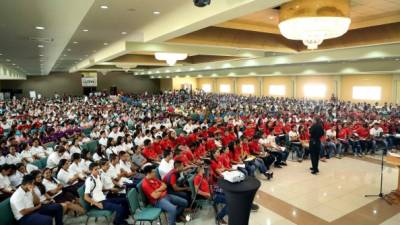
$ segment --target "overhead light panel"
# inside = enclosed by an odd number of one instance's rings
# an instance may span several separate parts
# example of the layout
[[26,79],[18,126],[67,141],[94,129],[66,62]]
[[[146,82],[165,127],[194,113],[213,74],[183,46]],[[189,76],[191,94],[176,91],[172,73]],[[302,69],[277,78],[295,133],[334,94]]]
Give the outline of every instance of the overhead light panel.
[[107,42],[103,44],[106,46],[109,44]]
[[84,32],[88,32],[90,30],[86,29],[81,30]]
[[43,45],[38,45],[39,48],[43,48],[45,46]]
[[40,30],[44,30],[46,28],[41,26],[36,26],[35,29]]
[[168,65],[172,66],[176,64],[177,61],[186,59],[188,55],[185,53],[170,53],[162,52],[158,52],[156,53],[155,54],[155,58],[158,60],[162,61],[166,61]]
[[155,15],[159,15],[161,13],[158,11],[154,11],[153,14]]
[[110,8],[106,5],[101,5],[100,8],[103,9],[107,9]]
[[78,44],[78,42],[76,41],[74,41],[73,44]]
[[120,33],[123,35],[126,35],[128,33],[124,31]]

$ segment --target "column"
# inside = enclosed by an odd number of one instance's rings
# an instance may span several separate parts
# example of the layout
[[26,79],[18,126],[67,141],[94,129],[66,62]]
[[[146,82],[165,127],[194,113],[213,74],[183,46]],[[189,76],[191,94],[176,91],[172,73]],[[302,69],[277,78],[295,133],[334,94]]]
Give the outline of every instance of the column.
[[292,92],[291,96],[289,96],[287,97],[297,98],[297,76],[292,76],[291,79],[291,87],[290,87]]
[[333,93],[337,99],[340,99],[341,97],[341,77],[339,74],[338,76],[334,76],[333,79],[334,84],[333,87]]
[[393,75],[393,79],[392,86],[393,86],[392,91],[392,102],[396,104],[400,104],[400,75]]
[[218,79],[214,78],[212,80],[212,92],[216,93],[220,93],[219,92],[217,85],[217,80]]
[[263,94],[264,86],[263,88],[264,77],[257,77],[258,84],[259,88],[257,89],[258,91],[258,96],[262,96]]

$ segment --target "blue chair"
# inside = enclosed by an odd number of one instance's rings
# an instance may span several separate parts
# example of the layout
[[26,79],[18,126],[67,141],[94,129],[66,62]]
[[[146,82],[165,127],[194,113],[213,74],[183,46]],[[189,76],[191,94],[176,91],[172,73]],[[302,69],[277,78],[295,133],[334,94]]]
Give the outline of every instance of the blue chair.
[[17,223],[12,212],[10,204],[10,198],[8,198],[6,199],[0,203],[0,225],[13,225],[17,224]]
[[158,220],[161,225],[161,220],[160,216],[162,212],[160,208],[151,207],[141,208],[138,196],[139,197],[137,192],[135,189],[131,189],[128,193],[127,196],[129,204],[130,210],[136,224],[136,221],[140,222],[149,222],[151,225],[153,221],[154,221]]

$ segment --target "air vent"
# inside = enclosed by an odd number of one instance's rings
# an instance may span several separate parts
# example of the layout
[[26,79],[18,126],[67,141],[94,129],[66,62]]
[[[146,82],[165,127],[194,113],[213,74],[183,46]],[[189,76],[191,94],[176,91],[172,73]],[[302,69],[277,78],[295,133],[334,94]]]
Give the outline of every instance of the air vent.
[[27,37],[26,39],[30,41],[32,41],[44,43],[50,43],[54,41],[54,39],[53,38],[49,38],[35,37]]

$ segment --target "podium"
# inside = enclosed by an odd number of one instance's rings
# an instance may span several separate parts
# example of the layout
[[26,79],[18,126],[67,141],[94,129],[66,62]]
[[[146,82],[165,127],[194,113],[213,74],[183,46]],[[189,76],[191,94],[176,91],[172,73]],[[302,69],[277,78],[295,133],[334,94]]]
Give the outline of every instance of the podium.
[[400,157],[398,157],[391,155],[387,155],[389,156],[385,157],[385,161],[389,164],[397,166],[399,168],[398,181],[397,189],[392,191],[390,194],[385,195],[385,198],[389,203],[394,204],[400,204]]
[[241,182],[237,183],[231,183],[223,179],[222,178],[218,180],[218,185],[222,188],[226,198],[228,209],[228,214],[229,218],[228,221],[229,225],[248,225],[251,208],[253,200],[257,191],[261,185],[260,181],[255,178],[251,177],[246,177],[246,179]]

